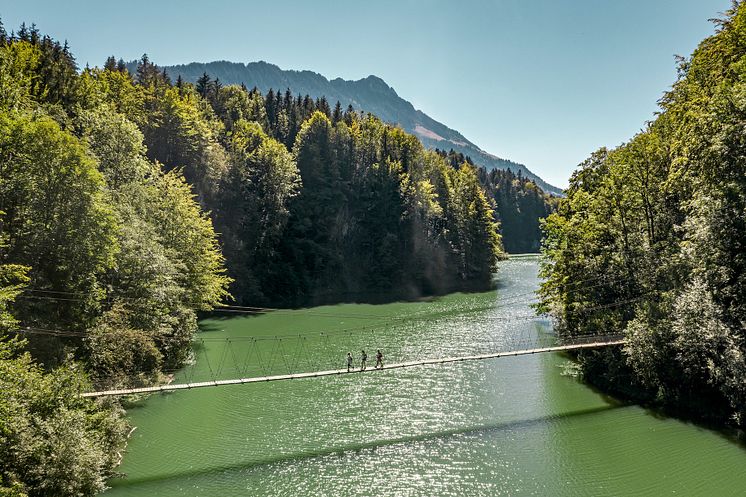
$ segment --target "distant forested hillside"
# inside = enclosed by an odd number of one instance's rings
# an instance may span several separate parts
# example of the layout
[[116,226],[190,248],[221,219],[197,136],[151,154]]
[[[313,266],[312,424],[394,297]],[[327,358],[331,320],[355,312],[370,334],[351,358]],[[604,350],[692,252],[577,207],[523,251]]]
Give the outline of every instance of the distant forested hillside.
[[[349,81],[338,78],[330,80],[319,74],[311,71],[284,70],[272,64],[262,61],[245,64],[225,61],[215,61],[207,63],[193,63],[163,67],[167,75],[174,81],[179,78],[186,82],[196,83],[205,74],[225,85],[231,84],[244,85],[250,88],[257,87],[264,95],[271,89],[282,92],[289,88],[293,95],[309,95],[314,99],[324,97],[332,104],[339,101],[344,109],[350,104],[356,110],[372,113],[387,123],[400,126],[406,131],[416,136],[429,149],[451,149],[471,157],[476,165],[490,169],[510,170],[531,180],[546,192],[562,195],[562,190],[548,184],[523,165],[497,157],[482,150],[457,131],[433,119],[423,112],[414,108],[411,103],[400,97],[384,80],[372,75],[356,81]],[[131,61],[126,66],[133,74],[139,61]]]
[[590,156],[572,176],[566,198],[560,202],[558,212],[548,217],[544,250],[542,308],[557,318],[559,332],[570,336],[591,333],[625,333],[628,341],[623,351],[608,350],[581,354],[584,376],[605,389],[664,406],[676,412],[746,427],[746,4],[738,2],[716,23],[717,33],[702,41],[690,59],[679,60],[679,78],[661,100],[661,114],[628,142],[612,150],[601,149]]
[[[520,169],[516,175],[511,169],[503,170],[495,169],[489,170],[480,166],[478,170],[479,180],[495,208],[495,214],[499,222],[503,245],[506,251],[511,254],[539,252],[543,235],[541,227],[542,220],[555,211],[560,199],[546,193],[531,180],[523,176]],[[453,150],[447,151],[435,150],[454,167],[465,162],[473,165],[471,158]]]
[[513,254],[522,253],[539,253],[543,236],[541,225],[542,221],[556,209],[560,199],[546,193],[534,182],[520,173],[516,174],[511,170],[487,170],[480,168],[480,180],[490,197],[494,200],[506,251]]

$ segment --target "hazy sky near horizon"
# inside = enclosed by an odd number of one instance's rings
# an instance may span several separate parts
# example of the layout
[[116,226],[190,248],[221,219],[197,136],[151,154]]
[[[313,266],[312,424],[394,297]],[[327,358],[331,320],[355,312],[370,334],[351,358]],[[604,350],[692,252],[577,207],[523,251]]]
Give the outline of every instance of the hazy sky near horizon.
[[730,7],[730,0],[515,0],[453,1],[439,0],[316,1],[286,0],[282,2],[162,0],[131,0],[127,2],[0,0],[0,15],[8,32],[22,23],[36,23],[42,32],[59,39],[67,39],[80,65],[101,66],[109,54],[129,61],[147,53],[156,64],[165,65],[195,61],[227,60],[241,62],[264,60],[286,69],[310,69],[331,78],[358,79],[375,73],[417,108],[459,132],[488,152],[523,164],[552,184],[564,187],[574,167],[600,146],[613,147],[627,140],[652,119],[660,97],[676,78],[674,54],[689,56],[699,42],[714,31],[711,19]]

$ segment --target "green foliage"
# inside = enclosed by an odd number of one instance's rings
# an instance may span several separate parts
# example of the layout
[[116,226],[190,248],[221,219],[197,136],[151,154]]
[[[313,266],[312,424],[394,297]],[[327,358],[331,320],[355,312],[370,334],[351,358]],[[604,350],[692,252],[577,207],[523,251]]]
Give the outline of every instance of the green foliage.
[[20,36],[9,43],[3,43],[0,58],[0,100],[3,109],[15,110],[35,104],[58,105],[69,110],[76,102],[77,88],[77,66],[66,45],[64,47],[47,36],[41,37],[34,27],[32,32],[33,36]]
[[[477,170],[478,178],[488,197],[498,222],[501,241],[508,253],[534,253],[539,251],[542,237],[541,221],[556,210],[559,198],[547,194],[533,181],[522,175],[521,170],[516,174],[509,170],[494,169],[489,171],[480,166]],[[474,166],[472,159],[451,149],[447,152],[437,149],[436,153],[448,161],[453,168],[458,168],[465,163]]]
[[173,171],[156,177],[151,186],[153,191],[146,211],[158,231],[159,236],[168,255],[184,268],[180,275],[180,285],[184,290],[184,302],[200,310],[210,310],[227,296],[226,287],[230,281],[223,273],[223,259],[211,221],[194,200],[190,187],[182,176]]
[[142,128],[149,157],[161,163],[169,170],[176,168],[182,169],[185,177],[203,199],[209,199],[215,194],[214,187],[220,180],[227,170],[227,159],[224,149],[217,141],[217,135],[223,126],[212,117],[212,109],[192,90],[158,86],[151,86],[146,91],[146,122]]
[[233,130],[236,123],[243,121],[256,122],[266,127],[267,123],[266,112],[262,95],[257,92],[250,93],[238,86],[232,85],[220,88],[216,96],[214,108],[217,115],[225,125],[228,131]]
[[[226,169],[226,157],[216,137],[223,128],[208,105],[187,88],[174,88],[154,66],[146,64],[140,76],[144,84],[136,85],[120,64],[109,64],[106,70],[87,70],[78,75],[72,55],[64,48],[34,30],[0,45],[0,214],[0,392],[0,495],[78,496],[99,493],[119,460],[127,429],[118,405],[84,400],[78,394],[92,386],[81,370],[83,363],[98,388],[162,381],[162,369],[179,367],[189,358],[192,333],[197,331],[197,312],[210,310],[228,296],[224,262],[213,227],[180,170],[188,174],[203,199],[212,194]],[[145,155],[151,152],[168,166],[165,171]],[[28,332],[23,343],[5,336]]]
[[28,353],[19,353],[21,344],[15,341],[0,341],[0,411],[0,495],[65,496],[92,495],[105,489],[105,481],[119,462],[119,451],[122,447],[127,433],[127,427],[120,408],[97,403],[80,397],[79,393],[87,386],[84,375],[75,364],[68,364],[47,374],[35,364]]
[[744,325],[746,318],[746,176],[744,172],[746,88],[746,6],[739,3],[718,22],[718,33],[702,42],[690,59],[681,62],[679,79],[661,101],[662,111],[658,118],[629,142],[613,150],[599,150],[573,175],[567,197],[545,223],[543,275],[548,278],[542,289],[541,309],[553,313],[559,320],[562,333],[577,334],[599,331],[627,332],[626,357],[586,355],[586,365],[592,370],[619,369],[615,383],[634,381],[644,397],[655,398],[663,404],[692,413],[742,424],[746,421],[746,357]]
[[[462,288],[488,288],[495,259],[502,249],[495,233],[494,208],[481,204],[475,189],[466,189],[473,208],[463,208],[460,216],[482,216],[484,220],[468,229],[464,220],[460,228],[448,224],[458,220],[444,215],[449,209],[448,202],[458,204],[458,194],[439,192],[436,184],[452,184],[450,177],[460,167],[424,150],[417,138],[372,116],[362,117],[351,108],[343,113],[337,105],[335,118],[327,101],[270,90],[266,96],[235,86],[224,87],[204,74],[195,88],[181,82],[181,93],[194,91],[208,101],[225,128],[220,142],[228,153],[228,167],[214,198],[200,197],[211,209],[221,235],[231,276],[236,280],[232,291],[240,302],[289,305],[352,298],[382,298],[445,291]],[[294,153],[291,161],[280,151],[278,141]],[[271,155],[262,153],[268,143],[273,143]]]
[[403,283],[407,260],[399,255],[404,251],[405,236],[403,232],[408,228],[405,218],[407,212],[406,197],[409,184],[400,162],[389,159],[382,164],[373,164],[365,173],[357,200],[359,233],[356,248],[361,258],[361,267],[365,269],[365,277],[371,289],[375,291],[386,291]]
[[12,497],[57,495],[64,496],[92,495],[104,490],[106,478],[111,476],[120,459],[119,451],[123,448],[128,428],[121,409],[115,405],[83,399],[79,395],[89,384],[78,364],[68,362],[47,374],[35,363],[28,352],[22,352],[24,343],[16,339],[7,339],[6,334],[15,330],[17,322],[8,311],[8,306],[28,281],[23,267],[11,265],[0,265],[0,393],[0,495]]
[[18,265],[0,265],[0,336],[4,336],[8,332],[16,328],[18,322],[8,310],[9,305],[22,291],[22,286],[29,281],[26,273],[27,267]]
[[[2,264],[0,267],[0,339],[17,327],[18,322],[15,317],[11,314],[9,307],[18,295],[23,291],[23,287],[28,283],[29,279],[27,275],[28,267],[15,264]],[[5,241],[5,233],[0,232],[0,250],[5,250],[6,246]],[[0,210],[0,226],[2,226],[2,219],[4,213]]]
[[148,328],[136,328],[132,326],[134,310],[118,305],[105,313],[86,338],[86,346],[91,351],[87,359],[90,370],[95,372],[97,386],[101,388],[132,384],[147,384],[157,379],[163,362],[163,355],[159,350]]
[[87,140],[91,151],[98,160],[98,168],[105,177],[108,188],[115,194],[135,183],[142,183],[146,177],[157,173],[157,168],[146,160],[142,134],[136,125],[121,114],[104,105],[92,110],[82,112],[78,120],[78,125],[81,129],[83,135]]
[[467,164],[463,164],[459,169],[451,173],[451,184],[453,190],[449,197],[452,201],[448,209],[453,225],[451,232],[451,239],[459,254],[462,279],[469,281],[476,281],[483,286],[489,282],[492,274],[496,269],[496,260],[495,256],[501,249],[500,237],[497,233],[497,226],[493,219],[493,211],[479,182],[475,168]]
[[[199,149],[201,142],[194,131],[211,111],[206,107],[189,107],[191,97],[165,88],[159,74],[147,88],[137,87],[126,73],[119,70],[86,71],[68,85],[52,75],[64,75],[72,59],[63,57],[55,62],[45,58],[45,42],[13,41],[0,49],[0,83],[16,87],[12,104],[17,110],[0,114],[0,162],[3,173],[0,185],[0,207],[3,211],[2,237],[7,241],[0,259],[7,271],[28,268],[29,288],[12,308],[23,326],[91,335],[91,339],[80,340],[32,335],[28,346],[48,367],[64,359],[66,347],[87,359],[95,379],[103,381],[105,370],[120,381],[130,374],[154,378],[159,366],[176,367],[188,358],[190,337],[196,330],[196,310],[208,310],[226,297],[229,280],[224,274],[223,260],[212,225],[178,171],[164,172],[147,158],[143,131],[160,108],[171,109],[182,127],[176,128],[198,159],[213,156]],[[158,358],[134,362],[143,366],[142,371],[123,364],[116,375],[104,358],[142,346],[142,353]],[[17,292],[8,283],[3,290],[3,301]],[[156,103],[158,93],[164,105],[148,108]],[[44,115],[47,108],[54,118]],[[157,349],[150,353],[147,344]],[[119,326],[122,335],[115,338]]]
[[228,146],[232,166],[221,187],[222,195],[215,211],[215,216],[223,236],[224,250],[229,262],[229,269],[236,282],[232,290],[243,300],[250,302],[267,301],[266,289],[273,285],[272,263],[284,232],[289,214],[288,203],[297,194],[300,187],[300,177],[293,157],[282,144],[267,136],[257,123],[239,120],[234,125]]
[[[189,188],[177,172],[162,173],[156,165],[149,163],[144,155],[143,137],[134,125],[120,115],[103,109],[82,116],[84,131],[106,177],[119,219],[118,248],[114,269],[107,274],[112,306],[103,316],[94,333],[112,329],[111,320],[119,324],[133,343],[156,343],[158,350],[158,365],[162,362],[171,368],[178,367],[188,356],[190,336],[197,330],[194,310],[208,310],[224,299],[229,281],[223,274],[223,261],[210,220],[202,213]],[[139,380],[135,369],[124,366],[118,376],[107,368],[110,377],[126,377],[125,372]],[[97,356],[96,346],[105,344],[103,340],[88,340],[87,347],[93,359]],[[146,377],[154,377],[156,368],[149,367],[142,370]],[[93,367],[96,379],[108,377]],[[120,345],[130,347],[126,342]]]
[[[301,193],[289,202],[290,218],[280,251],[277,271],[290,272],[289,299],[308,298],[318,302],[342,298],[373,299],[408,297],[468,288],[488,288],[500,248],[492,211],[472,169],[455,170],[436,154],[425,151],[416,138],[371,116],[336,122],[335,126],[324,113],[318,111],[301,127],[294,149],[302,181]],[[447,185],[442,195],[436,185]],[[458,216],[445,216],[447,212],[459,212]]]
[[106,203],[103,178],[82,144],[71,134],[60,129],[58,124],[46,117],[32,118],[21,113],[0,113],[0,167],[4,173],[0,187],[0,210],[4,210],[3,230],[7,237],[7,246],[2,255],[2,262],[30,266],[31,285],[35,288],[81,293],[84,297],[61,306],[51,306],[33,299],[27,299],[20,305],[19,316],[26,322],[54,321],[60,326],[83,327],[90,323],[102,297],[100,278],[112,264],[116,246],[115,235],[116,225],[111,206]]
[[8,44],[0,53],[0,108],[11,110],[28,107],[32,101],[32,93],[39,76],[34,71],[38,66],[41,55],[39,48],[25,42]]
[[479,169],[480,180],[488,194],[495,202],[495,211],[500,223],[500,231],[505,250],[510,253],[531,253],[539,251],[542,237],[541,221],[555,211],[560,198],[551,196],[545,193],[532,181],[520,174],[516,175],[509,170],[493,170],[489,172]]

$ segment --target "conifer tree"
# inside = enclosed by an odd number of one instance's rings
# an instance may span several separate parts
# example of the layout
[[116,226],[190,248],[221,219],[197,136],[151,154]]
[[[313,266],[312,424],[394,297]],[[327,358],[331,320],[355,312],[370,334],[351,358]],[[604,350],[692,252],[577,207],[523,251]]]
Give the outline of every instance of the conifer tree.
[[0,20],[0,45],[4,45],[5,44],[9,41],[7,33],[1,19]]
[[104,65],[104,70],[115,71],[117,68],[117,63],[115,58],[113,55],[108,57]]
[[151,63],[149,58],[147,54],[143,54],[143,55],[138,63],[136,73],[136,81],[140,84],[145,86],[149,86],[155,83],[155,73],[157,73],[157,68]]
[[338,100],[335,105],[334,110],[332,114],[332,121],[335,125],[342,120],[343,116],[342,108],[340,103]]
[[23,22],[20,27],[16,36],[18,40],[23,41],[30,41],[30,38],[28,29],[26,26],[25,22]]
[[210,90],[211,80],[210,76],[205,72],[197,80],[195,86],[197,93],[204,98],[207,98],[208,94]]
[[356,117],[356,113],[352,105],[353,104],[348,104],[348,106],[344,113],[344,122],[348,125],[346,126],[351,126],[354,121]]

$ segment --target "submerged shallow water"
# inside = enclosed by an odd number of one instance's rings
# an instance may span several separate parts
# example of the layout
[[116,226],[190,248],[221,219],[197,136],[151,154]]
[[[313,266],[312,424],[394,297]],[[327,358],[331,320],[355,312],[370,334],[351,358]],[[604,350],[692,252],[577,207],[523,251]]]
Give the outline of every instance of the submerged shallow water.
[[[581,495],[742,495],[746,490],[746,449],[723,434],[607,399],[563,372],[568,360],[557,353],[311,379],[202,389],[152,396],[129,409],[130,420],[136,427],[120,470],[128,477],[111,481],[107,497],[129,496],[388,495],[404,496]],[[485,352],[531,342],[551,341],[551,323],[529,318],[531,293],[538,285],[536,259],[505,261],[500,266],[498,291],[476,294],[455,294],[425,302],[378,305],[341,305],[203,321],[204,341],[196,347],[196,364],[177,374],[176,380],[202,380],[343,367],[345,352],[366,348],[372,367],[376,348],[382,347],[386,362]]]

